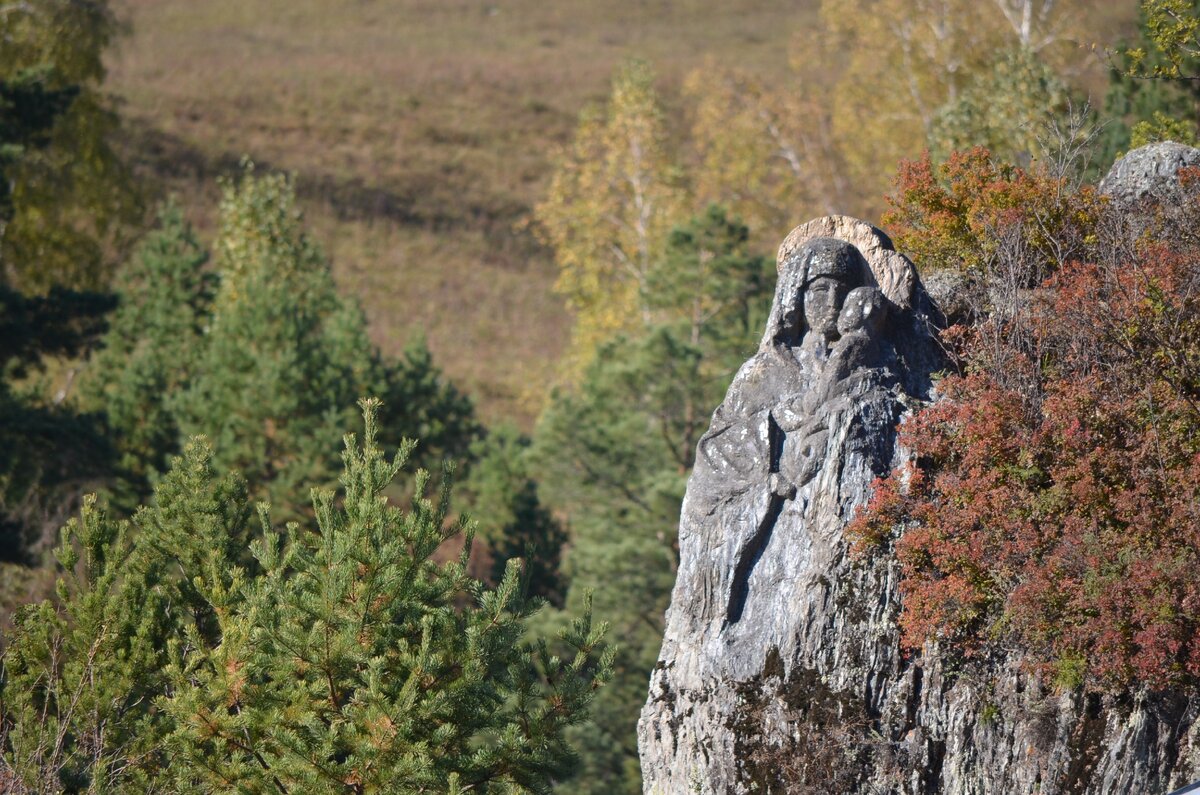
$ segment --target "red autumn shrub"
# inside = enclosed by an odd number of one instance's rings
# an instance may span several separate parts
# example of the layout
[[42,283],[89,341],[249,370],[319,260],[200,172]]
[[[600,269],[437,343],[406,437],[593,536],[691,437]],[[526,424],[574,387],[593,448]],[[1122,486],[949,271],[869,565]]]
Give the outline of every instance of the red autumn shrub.
[[[1021,318],[991,319],[961,333],[963,371],[940,382],[941,399],[902,427],[902,442],[917,454],[916,464],[878,483],[875,498],[850,528],[859,548],[893,542],[902,570],[902,642],[915,650],[930,638],[959,645],[968,654],[1015,647],[1034,665],[1070,686],[1084,683],[1095,689],[1145,684],[1155,689],[1200,681],[1200,251],[1172,240],[1142,241],[1128,247],[1097,245],[1090,264],[1068,262],[1023,306]],[[1035,387],[1005,379],[996,357],[1030,372]],[[1014,322],[1026,325],[1025,337],[999,354]]]

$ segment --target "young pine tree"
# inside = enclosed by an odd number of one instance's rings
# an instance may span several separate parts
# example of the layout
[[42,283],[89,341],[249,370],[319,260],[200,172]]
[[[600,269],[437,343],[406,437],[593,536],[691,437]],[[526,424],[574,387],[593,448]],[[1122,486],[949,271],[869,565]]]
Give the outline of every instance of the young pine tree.
[[447,523],[448,485],[432,501],[424,496],[428,478],[421,472],[408,511],[390,504],[384,496],[412,446],[389,461],[377,445],[376,402],[369,401],[363,441],[347,436],[341,494],[314,492],[315,523],[273,532],[266,505],[259,508],[263,536],[245,548],[252,523],[244,486],[238,477],[217,477],[208,445],[193,442],[156,490],[155,506],[141,510],[131,523],[113,523],[90,507],[66,535],[61,561],[68,570],[59,605],[47,602],[26,611],[6,653],[0,685],[0,727],[3,731],[1,777],[13,791],[120,790],[183,792],[547,792],[575,763],[564,730],[582,720],[595,692],[609,677],[612,662],[587,609],[562,635],[558,644],[572,653],[556,658],[542,641],[523,641],[526,622],[541,602],[525,598],[515,562],[494,591],[466,575],[466,557],[441,565],[430,558],[439,545],[467,523]]
[[294,500],[310,486],[327,484],[332,480],[331,455],[354,400],[371,379],[376,364],[360,312],[339,299],[326,261],[304,230],[289,181],[281,175],[256,176],[250,167],[239,184],[225,184],[214,258],[220,278],[205,339],[187,387],[174,399],[173,410],[184,438],[201,433],[213,439],[217,467],[242,472],[258,494],[275,504],[281,519],[294,518],[303,506]]
[[94,357],[81,388],[85,406],[104,413],[109,431],[120,447],[124,482],[119,491],[124,501],[140,497],[154,474],[165,470],[169,456],[179,453],[180,431],[172,400],[195,376],[198,355],[203,347],[215,285],[215,275],[204,267],[208,257],[178,207],[169,204],[160,211],[159,226],[142,241],[129,264],[119,273],[116,286],[121,301],[111,320],[103,349]]
[[530,440],[510,425],[502,425],[491,430],[487,438],[477,444],[476,461],[467,484],[474,513],[479,517],[480,532],[491,548],[493,556],[492,578],[498,582],[503,576],[509,559],[523,558],[531,594],[545,598],[558,608],[562,606],[567,586],[561,568],[561,554],[567,539],[565,528],[542,504],[537,483],[532,477],[530,461]]
[[335,477],[330,461],[357,395],[381,394],[389,403],[381,419],[381,436],[391,445],[404,437],[423,438],[422,460],[466,455],[478,429],[470,400],[442,378],[427,349],[418,341],[397,362],[384,359],[369,341],[362,309],[337,294],[327,262],[305,233],[291,184],[281,175],[256,176],[251,168],[239,183],[226,183],[213,268],[205,268],[208,258],[177,211],[169,208],[120,279],[121,302],[102,352],[91,366],[84,394],[91,409],[103,412],[121,448],[125,480],[119,492],[122,505],[136,504],[189,435],[202,434],[214,439],[218,469],[243,473],[253,493],[269,498],[282,521],[307,511],[303,496],[309,487],[330,485]]
[[14,793],[106,791],[176,792],[166,774],[170,762],[163,745],[177,726],[158,703],[173,686],[166,673],[168,647],[182,637],[202,636],[212,643],[219,642],[213,608],[203,598],[204,577],[235,570],[244,553],[252,525],[244,481],[232,475],[219,479],[213,471],[207,446],[192,444],[159,486],[154,504],[140,510],[132,521],[114,521],[89,497],[79,518],[65,526],[57,555],[62,571],[56,599],[30,605],[17,614],[0,666],[0,780]]

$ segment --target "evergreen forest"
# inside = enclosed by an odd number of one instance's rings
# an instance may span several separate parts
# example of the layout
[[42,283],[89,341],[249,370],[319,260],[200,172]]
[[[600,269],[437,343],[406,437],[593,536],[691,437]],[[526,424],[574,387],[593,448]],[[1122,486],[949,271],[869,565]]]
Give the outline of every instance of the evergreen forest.
[[916,408],[901,437],[917,462],[876,482],[874,500],[851,526],[855,555],[896,555],[904,601],[899,620],[909,654],[934,637],[976,656],[1017,648],[1052,686],[1071,693],[1200,692],[1200,168],[1181,171],[1182,194],[1133,233],[1096,186],[1116,158],[1150,142],[1200,143],[1200,0],[768,0],[542,3],[531,0],[203,0],[0,0],[0,792],[536,793],[634,795],[642,792],[635,727],[660,646],[679,554],[678,515],[699,440],[739,366],[757,349],[775,288],[774,249],[794,225],[828,213],[858,216],[886,230],[944,304],[947,362],[935,404]]

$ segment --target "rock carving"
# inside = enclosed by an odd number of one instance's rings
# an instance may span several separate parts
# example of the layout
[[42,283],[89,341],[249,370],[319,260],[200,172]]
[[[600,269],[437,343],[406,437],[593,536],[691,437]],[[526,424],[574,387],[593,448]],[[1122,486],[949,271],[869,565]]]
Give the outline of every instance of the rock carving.
[[932,374],[945,367],[935,335],[941,319],[910,263],[877,228],[849,217],[830,216],[796,227],[779,248],[776,296],[759,349],[739,370],[700,443],[681,511],[679,567],[660,655],[639,724],[639,744],[645,791],[654,795],[830,792],[1019,794],[1152,792],[1183,784],[1191,771],[1178,760],[1200,761],[1200,703],[1170,696],[1110,704],[1080,693],[1059,693],[1023,668],[1019,659],[992,661],[968,669],[929,646],[916,659],[899,653],[897,563],[892,556],[852,557],[843,531],[857,509],[868,501],[873,480],[905,460],[894,430],[907,412],[933,397]]
[[[672,746],[670,768],[690,770],[719,792],[730,791],[740,773],[711,758],[711,742],[735,747],[741,740],[727,729],[712,729],[721,738],[701,737],[709,728],[729,725],[739,710],[711,689],[760,678],[769,653],[782,660],[785,672],[795,665],[810,666],[820,638],[804,630],[833,595],[831,580],[846,552],[840,529],[865,498],[871,482],[895,464],[895,428],[909,402],[929,396],[929,374],[938,358],[929,326],[930,308],[919,293],[915,271],[881,232],[855,219],[831,216],[796,228],[780,248],[778,289],[759,351],[740,369],[701,442],[683,506],[680,529],[681,567],[671,606],[663,651],[641,726],[648,791],[686,792],[675,773],[657,777],[656,747]],[[659,709],[667,693],[697,703],[683,730],[690,740],[671,735],[671,718]]]

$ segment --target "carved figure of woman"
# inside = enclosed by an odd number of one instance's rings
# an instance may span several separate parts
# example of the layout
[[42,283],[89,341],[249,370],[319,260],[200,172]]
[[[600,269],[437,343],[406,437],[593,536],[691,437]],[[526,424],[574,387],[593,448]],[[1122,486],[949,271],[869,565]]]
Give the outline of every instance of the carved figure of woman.
[[[743,682],[763,694],[781,693],[828,667],[826,641],[856,620],[837,611],[838,581],[845,543],[844,524],[864,499],[871,479],[896,463],[895,428],[907,397],[925,394],[925,374],[937,360],[923,331],[925,300],[911,265],[881,232],[855,219],[829,217],[798,226],[781,244],[775,299],[759,349],[739,370],[701,442],[684,500],[679,532],[680,562],[660,657],[639,727],[640,747],[651,790],[687,791],[695,780],[739,783],[738,740]],[[761,721],[774,727],[787,725],[790,701],[768,695]]]
[[827,437],[830,410],[839,399],[854,400],[858,395],[860,386],[868,386],[871,379],[876,378],[876,369],[887,358],[880,335],[887,318],[887,302],[880,290],[865,285],[847,292],[835,324],[837,337],[829,349],[828,356],[820,365],[818,378],[801,398],[799,411],[791,411],[786,418],[793,421],[780,426],[787,438],[781,460],[782,479],[777,479],[777,493],[790,493],[794,488],[804,485],[816,474],[822,461]]
[[778,472],[784,436],[811,423],[814,406],[811,396],[819,390],[831,349],[839,336],[838,320],[845,297],[853,289],[864,285],[868,267],[861,254],[850,244],[833,238],[816,238],[803,246],[781,274],[775,302],[759,352],[744,365],[724,401],[714,414],[712,426],[700,443],[696,469],[702,479],[708,473],[722,480],[767,482],[769,473]]

